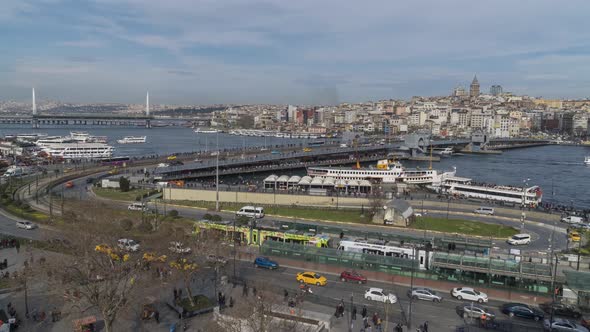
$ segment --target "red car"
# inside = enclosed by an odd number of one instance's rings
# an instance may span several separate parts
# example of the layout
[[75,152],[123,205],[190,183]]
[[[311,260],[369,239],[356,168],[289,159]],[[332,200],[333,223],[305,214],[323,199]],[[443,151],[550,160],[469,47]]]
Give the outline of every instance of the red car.
[[341,281],[346,282],[350,281],[355,282],[362,284],[367,282],[367,278],[361,274],[355,271],[343,271],[340,276]]

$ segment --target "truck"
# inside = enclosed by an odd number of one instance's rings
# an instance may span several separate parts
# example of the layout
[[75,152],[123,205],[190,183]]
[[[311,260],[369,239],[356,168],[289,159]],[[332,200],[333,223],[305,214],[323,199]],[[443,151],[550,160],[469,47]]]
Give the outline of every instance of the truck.
[[21,176],[28,175],[32,173],[32,169],[30,167],[16,166],[12,166],[8,167],[4,174],[1,176],[6,177],[16,177]]
[[580,224],[584,222],[584,218],[577,216],[569,216],[562,218],[561,221],[568,224]]

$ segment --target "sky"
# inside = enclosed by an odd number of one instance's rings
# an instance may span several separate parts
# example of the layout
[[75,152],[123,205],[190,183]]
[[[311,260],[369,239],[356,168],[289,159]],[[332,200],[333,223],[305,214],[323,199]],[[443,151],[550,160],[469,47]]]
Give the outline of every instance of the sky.
[[590,0],[497,0],[493,1],[433,0],[400,1],[396,0],[114,0],[0,0],[0,100],[30,100],[30,89],[35,86],[38,99],[71,102],[142,103],[148,90],[152,103],[169,104],[258,103],[299,104],[331,104],[386,99],[406,99],[413,96],[449,95],[454,87],[461,85],[467,88],[475,73],[485,93],[493,83],[512,93],[550,98],[584,98],[590,96]]

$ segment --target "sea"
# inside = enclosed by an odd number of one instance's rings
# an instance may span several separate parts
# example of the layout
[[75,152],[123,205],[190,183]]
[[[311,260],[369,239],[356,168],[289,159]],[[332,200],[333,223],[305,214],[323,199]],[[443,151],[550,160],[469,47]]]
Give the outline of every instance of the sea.
[[[590,154],[590,147],[553,145],[546,146],[507,150],[500,154],[487,155],[473,154],[456,155],[441,158],[440,162],[433,163],[433,168],[440,170],[449,170],[456,166],[458,176],[467,177],[479,182],[516,186],[537,185],[541,187],[543,192],[543,201],[584,209],[590,209],[590,166],[584,165],[584,157]],[[0,136],[20,133],[42,133],[50,135],[68,135],[72,131],[84,131],[95,136],[108,136],[109,144],[115,146],[115,156],[167,155],[174,153],[205,151],[215,151],[218,137],[220,149],[258,147],[266,147],[270,149],[275,145],[294,144],[309,141],[271,137],[250,137],[225,134],[213,134],[195,133],[192,128],[178,127],[158,127],[149,129],[141,127],[114,127],[42,128],[34,130],[28,127],[13,125],[2,125],[0,129]],[[147,136],[147,144],[119,144],[115,141],[126,136]],[[428,167],[428,162],[403,161],[402,163],[406,168]]]

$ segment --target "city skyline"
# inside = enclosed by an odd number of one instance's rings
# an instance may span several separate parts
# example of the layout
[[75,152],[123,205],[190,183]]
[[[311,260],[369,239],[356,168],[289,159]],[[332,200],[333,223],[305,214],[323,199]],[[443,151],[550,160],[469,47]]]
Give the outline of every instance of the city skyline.
[[30,87],[37,87],[39,100],[61,100],[69,102],[141,103],[146,91],[151,91],[156,104],[266,103],[273,104],[332,104],[394,98],[407,99],[415,95],[436,96],[449,95],[457,84],[467,88],[476,73],[483,93],[488,93],[491,85],[499,85],[515,94],[556,98],[587,98],[589,46],[587,42],[590,32],[584,16],[590,5],[578,0],[557,6],[552,1],[518,2],[499,1],[485,10],[472,2],[440,3],[435,1],[397,4],[383,1],[370,4],[323,2],[282,3],[249,1],[200,2],[188,1],[93,1],[84,3],[62,0],[28,1],[7,0],[0,12],[0,25],[4,32],[6,49],[0,56],[0,100],[30,101]]

